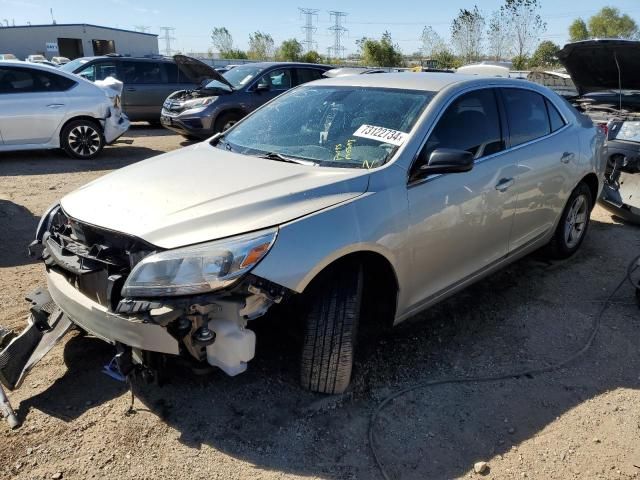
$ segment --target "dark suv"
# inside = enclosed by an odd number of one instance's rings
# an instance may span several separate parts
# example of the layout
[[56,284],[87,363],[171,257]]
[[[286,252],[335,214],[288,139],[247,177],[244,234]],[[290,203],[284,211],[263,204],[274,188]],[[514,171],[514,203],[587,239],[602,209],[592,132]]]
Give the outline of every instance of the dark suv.
[[[227,129],[252,111],[278,95],[295,86],[311,81],[323,78],[323,73],[331,68],[325,65],[302,63],[263,62],[237,66],[197,89],[177,91],[167,98],[162,109],[161,121],[164,126],[189,138],[206,138],[214,134]],[[205,67],[208,67],[197,60],[187,57],[175,56],[176,61],[184,71],[199,69],[198,63]]]
[[63,70],[77,74],[91,81],[102,80],[109,76],[116,78],[124,83],[123,96],[123,109],[131,121],[148,121],[152,123],[158,123],[163,102],[171,93],[181,89],[193,89],[209,78],[214,78],[215,72],[212,68],[202,64],[209,69],[204,77],[197,77],[191,76],[179,68],[174,59],[165,57],[142,58],[126,57],[114,55],[78,58],[60,67]]

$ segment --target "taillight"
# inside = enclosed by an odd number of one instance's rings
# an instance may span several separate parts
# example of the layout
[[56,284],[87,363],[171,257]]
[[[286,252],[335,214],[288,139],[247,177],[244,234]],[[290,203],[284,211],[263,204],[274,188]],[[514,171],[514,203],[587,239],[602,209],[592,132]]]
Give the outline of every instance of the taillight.
[[603,123],[599,123],[597,126],[599,127],[606,137],[608,137],[609,128],[607,124]]

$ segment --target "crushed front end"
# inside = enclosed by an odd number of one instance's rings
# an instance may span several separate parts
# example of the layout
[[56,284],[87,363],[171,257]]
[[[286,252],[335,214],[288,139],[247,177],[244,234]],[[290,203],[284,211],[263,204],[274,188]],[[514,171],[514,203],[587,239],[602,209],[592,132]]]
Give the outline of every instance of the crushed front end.
[[232,376],[243,372],[254,355],[256,338],[254,332],[246,327],[248,322],[265,314],[269,308],[289,294],[285,288],[250,274],[249,270],[267,253],[277,234],[276,229],[220,242],[214,242],[181,249],[162,250],[137,238],[84,223],[71,218],[57,204],[44,216],[38,229],[36,242],[42,245],[42,258],[46,266],[48,291],[53,301],[74,324],[126,352],[134,364],[143,364],[151,352],[180,356],[194,363],[207,363]]

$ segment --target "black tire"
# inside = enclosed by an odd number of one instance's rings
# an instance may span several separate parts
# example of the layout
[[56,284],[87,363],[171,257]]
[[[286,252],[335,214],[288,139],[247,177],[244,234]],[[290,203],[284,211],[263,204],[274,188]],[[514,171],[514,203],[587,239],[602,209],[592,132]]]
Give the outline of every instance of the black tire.
[[234,124],[238,122],[243,116],[241,114],[234,112],[228,112],[219,115],[214,124],[214,134],[217,133],[222,132],[229,128]]
[[182,137],[189,141],[198,142],[202,141],[203,139],[197,136],[186,134],[182,134]]
[[357,331],[361,307],[363,278],[362,269],[359,265],[326,276],[315,285],[308,297],[308,312],[305,319],[301,365],[301,385],[311,391],[329,394],[338,394],[344,392],[349,385],[353,366]]
[[[547,247],[547,253],[551,258],[558,259],[562,259],[569,258],[579,249],[587,234],[588,228],[590,221],[590,215],[594,205],[591,190],[585,183],[580,183],[573,191],[568,200],[563,211],[553,237]],[[567,234],[568,225],[572,225],[579,226],[575,214],[576,205],[580,202],[580,197],[584,203],[584,210],[577,210],[584,212],[584,221],[578,237],[572,236]],[[570,216],[573,217],[573,224],[570,220]]]
[[85,119],[74,120],[66,124],[62,130],[60,136],[60,143],[62,148],[70,157],[78,159],[93,159],[101,152],[105,144],[104,137],[100,125],[93,121]]

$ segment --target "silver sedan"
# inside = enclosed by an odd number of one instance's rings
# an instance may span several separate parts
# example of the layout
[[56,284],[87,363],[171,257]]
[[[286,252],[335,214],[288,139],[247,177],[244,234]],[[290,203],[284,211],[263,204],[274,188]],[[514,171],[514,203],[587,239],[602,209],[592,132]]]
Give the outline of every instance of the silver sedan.
[[604,134],[549,89],[525,81],[439,73],[413,74],[404,73],[341,77],[309,83],[271,101],[227,131],[207,141],[124,168],[67,195],[43,217],[36,238],[44,247],[50,296],[72,322],[119,348],[122,364],[145,363],[154,353],[180,355],[216,366],[233,376],[245,370],[254,353],[256,336],[249,326],[261,316],[282,313],[274,304],[286,304],[302,328],[300,375],[304,388],[331,394],[344,391],[350,382],[358,328],[376,321],[394,325],[530,252],[543,247],[554,259],[572,256],[585,239],[594,202],[602,188]]

